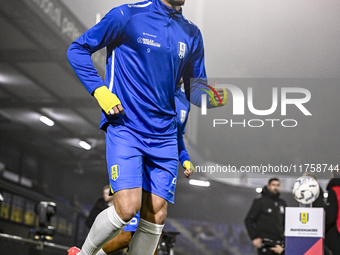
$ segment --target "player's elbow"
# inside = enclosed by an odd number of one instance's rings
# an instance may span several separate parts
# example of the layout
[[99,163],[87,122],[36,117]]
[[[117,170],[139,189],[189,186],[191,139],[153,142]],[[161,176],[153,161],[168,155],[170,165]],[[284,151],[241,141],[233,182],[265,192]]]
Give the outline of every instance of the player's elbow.
[[75,40],[69,47],[67,51],[66,55],[71,65],[74,65],[72,64],[78,62],[76,61],[83,58],[83,56],[87,55],[91,56],[91,54],[87,48],[82,45],[78,43]]
[[73,63],[75,58],[76,50],[76,46],[74,42],[69,46],[69,47],[66,53],[67,58],[71,64],[72,63]]

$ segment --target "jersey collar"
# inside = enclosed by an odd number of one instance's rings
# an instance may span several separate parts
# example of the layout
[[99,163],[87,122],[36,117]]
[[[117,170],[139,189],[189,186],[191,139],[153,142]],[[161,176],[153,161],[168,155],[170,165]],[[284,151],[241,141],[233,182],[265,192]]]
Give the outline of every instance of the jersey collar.
[[179,17],[182,16],[182,9],[181,7],[180,11],[177,11],[170,7],[169,7],[166,5],[160,0],[152,0],[153,4],[158,11],[163,14],[167,16],[171,16],[171,15]]

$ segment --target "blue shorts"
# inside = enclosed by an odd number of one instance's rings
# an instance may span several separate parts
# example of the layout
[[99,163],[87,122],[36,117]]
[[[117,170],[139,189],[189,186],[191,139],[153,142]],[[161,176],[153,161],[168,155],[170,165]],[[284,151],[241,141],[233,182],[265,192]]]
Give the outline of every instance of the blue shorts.
[[177,139],[173,138],[165,139],[147,138],[124,126],[116,126],[108,125],[106,132],[106,154],[110,183],[113,193],[121,190],[141,187],[145,190],[161,197],[171,203],[174,203],[174,198],[178,168],[178,156]]
[[130,222],[131,223],[127,224],[124,228],[124,231],[129,232],[127,231],[131,232],[135,232],[138,226],[140,215],[140,210],[133,218]]

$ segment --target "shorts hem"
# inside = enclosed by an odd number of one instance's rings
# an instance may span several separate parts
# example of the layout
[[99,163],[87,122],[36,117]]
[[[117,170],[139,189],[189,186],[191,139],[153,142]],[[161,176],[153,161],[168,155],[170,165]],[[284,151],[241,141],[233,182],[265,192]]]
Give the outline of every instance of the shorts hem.
[[144,190],[160,197],[164,199],[169,202],[169,203],[174,204],[174,197],[175,195],[168,196],[164,196],[164,194],[160,194],[162,193],[156,191],[156,193],[154,190],[154,192],[150,190],[148,190],[143,187],[143,191]]

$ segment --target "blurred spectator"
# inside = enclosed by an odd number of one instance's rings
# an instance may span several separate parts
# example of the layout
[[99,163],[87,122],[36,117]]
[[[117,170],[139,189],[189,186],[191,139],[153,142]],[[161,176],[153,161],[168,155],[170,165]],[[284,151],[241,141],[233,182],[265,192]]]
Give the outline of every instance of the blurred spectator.
[[242,229],[239,235],[239,237],[238,242],[241,248],[244,249],[248,246],[249,241],[247,240],[249,240],[247,236],[246,231],[243,229]]
[[325,243],[328,248],[333,252],[333,255],[340,255],[340,172],[333,172],[333,178],[329,182],[327,186],[328,195],[326,207],[325,206],[326,214],[326,230]]
[[202,241],[207,241],[215,239],[215,235],[214,235],[213,231],[212,231],[204,224],[201,226],[196,227],[195,232],[195,238]]
[[284,222],[286,202],[278,197],[281,195],[279,194],[280,182],[278,178],[273,178],[268,181],[268,185],[263,188],[261,198],[255,199],[246,217],[245,222],[246,227],[253,244],[258,250],[258,255],[265,255],[284,254]]
[[229,243],[231,244],[235,243],[236,239],[236,234],[232,225],[233,224],[229,224],[227,234],[227,236],[226,236]]
[[95,219],[100,212],[112,205],[113,205],[113,196],[109,196],[109,192],[110,188],[109,185],[107,185],[103,187],[103,197],[97,200],[97,201],[91,210],[89,215],[86,219],[85,223],[88,228],[92,228],[91,227]]

